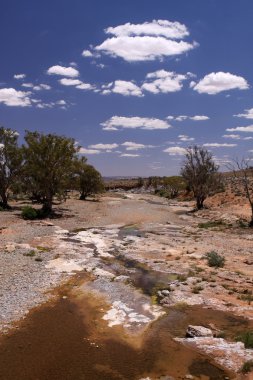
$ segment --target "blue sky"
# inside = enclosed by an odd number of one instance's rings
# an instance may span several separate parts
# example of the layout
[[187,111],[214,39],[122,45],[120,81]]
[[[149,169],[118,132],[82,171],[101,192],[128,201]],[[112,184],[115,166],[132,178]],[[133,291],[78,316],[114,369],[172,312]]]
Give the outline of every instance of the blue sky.
[[105,175],[171,175],[177,173],[183,160],[184,148],[194,144],[203,145],[212,151],[221,168],[234,157],[251,156],[253,151],[253,48],[252,0],[165,0],[126,0],[94,1],[84,0],[24,1],[10,0],[1,3],[0,26],[1,62],[0,85],[0,123],[6,127],[16,129],[22,137],[26,129],[63,134],[74,137],[82,147],[81,153]]

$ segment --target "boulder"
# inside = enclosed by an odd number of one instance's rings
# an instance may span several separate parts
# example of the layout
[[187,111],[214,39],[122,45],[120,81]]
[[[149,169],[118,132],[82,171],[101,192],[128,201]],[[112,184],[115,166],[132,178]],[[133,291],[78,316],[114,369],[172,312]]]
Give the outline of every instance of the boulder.
[[211,329],[201,326],[197,326],[189,325],[186,332],[186,337],[190,338],[201,337],[213,337],[213,333]]

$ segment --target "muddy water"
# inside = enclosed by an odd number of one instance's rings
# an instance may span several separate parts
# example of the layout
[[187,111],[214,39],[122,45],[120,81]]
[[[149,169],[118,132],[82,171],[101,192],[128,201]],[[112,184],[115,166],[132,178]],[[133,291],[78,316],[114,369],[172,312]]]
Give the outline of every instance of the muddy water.
[[[172,337],[174,333],[175,324],[179,325],[182,332],[191,319],[189,311],[175,310],[152,325],[143,337],[132,337],[128,339],[120,328],[108,328],[105,322],[101,318],[107,306],[101,301],[86,295],[74,293],[75,285],[71,282],[70,286],[64,288],[59,291],[59,298],[57,302],[47,305],[36,310],[20,325],[18,329],[0,340],[0,380],[110,380],[119,379],[124,380],[131,379],[135,380],[147,377],[156,378],[163,376],[172,376],[176,379],[182,379],[187,374],[196,375],[198,379],[221,380],[228,376],[232,378],[231,374],[227,374],[213,364],[204,356],[196,353],[173,341]],[[194,321],[199,319],[199,313],[196,309]]]

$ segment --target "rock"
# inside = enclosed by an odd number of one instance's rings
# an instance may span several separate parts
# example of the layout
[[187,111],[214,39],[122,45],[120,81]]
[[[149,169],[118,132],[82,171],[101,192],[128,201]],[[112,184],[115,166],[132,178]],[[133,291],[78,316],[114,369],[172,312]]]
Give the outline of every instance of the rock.
[[203,327],[204,326],[197,326],[189,325],[186,332],[186,337],[190,338],[199,337],[213,337],[213,333],[211,329]]
[[115,276],[114,281],[119,282],[125,282],[129,280],[130,278],[130,277],[125,275],[121,275],[116,277]]
[[222,338],[204,337],[196,337],[192,338],[175,338],[175,340],[187,346],[189,346],[209,356],[214,359],[217,363],[227,369],[235,372],[239,372],[242,366],[246,361],[253,360],[253,350],[249,349],[245,349],[244,343],[240,342],[228,342]]

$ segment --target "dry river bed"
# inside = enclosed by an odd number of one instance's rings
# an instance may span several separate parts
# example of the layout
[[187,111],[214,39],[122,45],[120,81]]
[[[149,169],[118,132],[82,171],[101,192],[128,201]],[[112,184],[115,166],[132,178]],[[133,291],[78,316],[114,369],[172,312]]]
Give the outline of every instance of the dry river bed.
[[[103,198],[98,202],[81,202],[70,198],[64,206],[62,218],[52,220],[27,222],[19,218],[21,203],[15,203],[13,212],[1,212],[0,237],[0,327],[2,334],[0,341],[0,380],[47,380],[118,379],[149,380],[194,379],[211,380],[253,378],[240,372],[242,365],[253,358],[253,350],[245,348],[243,343],[235,341],[238,335],[253,330],[253,308],[251,304],[252,291],[253,235],[249,229],[240,229],[235,216],[215,211],[205,210],[194,214],[190,213],[192,203],[170,202],[152,195],[138,194],[117,194]],[[208,266],[205,254],[213,250],[224,256],[226,260],[223,268],[214,269]],[[185,337],[188,325],[197,326],[194,337]],[[223,222],[203,228],[209,220]]]

